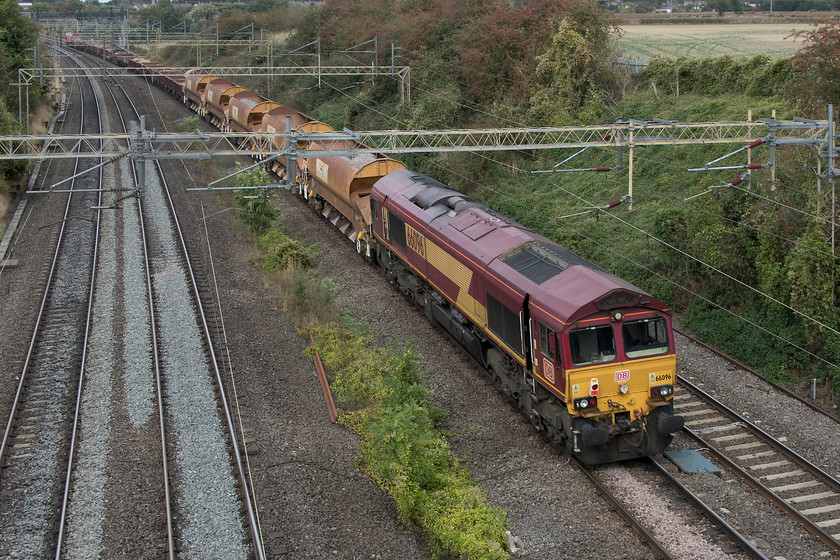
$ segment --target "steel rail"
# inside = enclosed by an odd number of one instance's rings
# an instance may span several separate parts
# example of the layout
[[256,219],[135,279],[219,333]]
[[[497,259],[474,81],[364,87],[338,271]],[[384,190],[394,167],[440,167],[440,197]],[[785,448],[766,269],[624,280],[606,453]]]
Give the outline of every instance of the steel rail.
[[[746,482],[760,493],[771,500],[773,504],[792,517],[824,544],[836,552],[840,552],[840,542],[758,480],[691,428],[685,427],[683,431],[705,448],[719,460],[743,478]],[[840,481],[803,457],[772,436],[698,387],[687,381],[680,379],[681,383],[719,412],[729,415],[735,419],[757,438],[767,444],[777,452],[805,470],[836,493],[840,494]]]
[[711,404],[721,412],[728,414],[735,418],[756,435],[770,443],[789,458],[798,462],[821,477],[826,479],[827,483],[835,486],[840,494],[840,481],[816,465],[812,463],[759,427],[746,418],[734,411],[694,384],[684,379],[680,379],[680,383],[690,389],[696,394],[702,395],[702,398]]
[[[227,427],[241,490],[246,507],[248,522],[253,543],[254,553],[257,560],[265,560],[265,554],[253,504],[251,499],[247,476],[243,465],[239,446],[227,396],[222,379],[215,349],[191,261],[180,223],[165,175],[159,161],[155,159],[155,164],[166,196],[181,249],[193,294],[197,311],[200,318],[219,393]],[[139,116],[135,106],[135,113]]]
[[[86,314],[84,336],[82,344],[82,352],[71,437],[61,509],[58,524],[58,532],[55,556],[55,560],[60,560],[64,540],[69,498],[72,486],[72,478],[76,446],[79,428],[89,338],[92,329],[93,307],[96,283],[96,274],[101,222],[101,209],[97,208],[96,213],[96,218],[89,294]],[[101,111],[98,97],[94,91],[93,100],[96,107],[98,127],[101,133],[102,126]],[[101,190],[102,184],[102,174],[100,166],[98,182]],[[97,206],[101,206],[102,198],[102,193],[100,192],[97,199]],[[82,117],[82,125],[84,122],[84,117]]]
[[769,499],[771,503],[790,516],[805,529],[834,551],[840,551],[840,543],[786,501],[781,498],[765,485],[721,452],[696,432],[688,428],[684,428],[686,434],[704,448],[709,453],[740,477],[763,496]]
[[[34,353],[35,347],[40,331],[42,321],[45,315],[46,308],[52,289],[60,253],[63,246],[64,236],[72,200],[72,192],[68,197],[62,219],[55,250],[50,267],[40,305],[37,314],[32,336],[27,350],[18,385],[12,404],[6,427],[0,447],[0,465],[3,464],[8,448],[9,439],[12,433],[22,394],[27,380],[27,376]],[[80,160],[75,161],[74,174],[78,169]],[[80,123],[84,122],[83,108]]]
[[201,322],[213,368],[232,448],[241,490],[247,511],[248,521],[253,541],[254,552],[257,560],[266,560],[260,533],[248,487],[248,480],[243,463],[230,408],[215,350],[207,318],[201,300],[200,294],[181,226],[178,218],[169,188],[159,161],[155,161],[170,209],[191,285],[195,302]]
[[635,532],[645,540],[655,553],[668,560],[677,560],[677,558],[667,550],[645,526],[640,522],[636,516],[625,507],[612,493],[607,487],[603,485],[597,476],[575,458],[574,462],[582,473],[586,476],[595,487],[598,492],[627,522]]
[[[161,362],[156,323],[156,317],[150,258],[143,209],[142,200],[138,196],[137,201],[138,220],[140,227],[140,236],[142,247],[150,327],[155,386],[155,390],[158,406],[158,416],[161,450],[162,472],[164,491],[164,503],[167,532],[167,556],[169,560],[175,560],[175,540],[172,510],[172,496],[167,455],[166,429],[161,370]],[[127,129],[124,115],[120,108],[113,90],[109,88],[123,128]],[[136,107],[130,97],[121,85],[117,83],[125,98],[131,106],[134,113],[138,114]],[[139,183],[136,168],[132,164],[131,169],[135,187]]]
[[654,467],[656,471],[667,479],[671,485],[687,498],[697,508],[702,512],[705,517],[724,532],[750,556],[759,560],[771,560],[760,551],[745,537],[718,515],[695,494],[683,484],[652,457],[647,457],[648,462]]
[[172,503],[167,455],[166,437],[160,358],[155,317],[153,290],[151,276],[151,265],[149,257],[147,237],[143,216],[142,201],[138,197],[137,204],[141,233],[145,278],[146,279],[154,368],[155,390],[158,403],[158,417],[160,430],[164,493],[166,515],[168,559],[174,560],[175,554],[174,534],[171,503]]
[[[237,474],[246,507],[249,525],[251,531],[255,555],[258,560],[264,560],[265,556],[261,538],[248,486],[248,482],[243,465],[230,410],[221,375],[208,323],[201,300],[196,280],[183,234],[165,176],[159,162],[155,161],[157,169],[167,199],[175,228],[180,244],[183,257],[195,300],[197,311],[203,327],[205,339],[208,346],[208,352],[212,362],[223,410],[225,414],[227,426],[235,459]],[[136,116],[140,116],[130,96],[123,90],[126,97],[132,106]],[[151,279],[147,280],[151,294]],[[161,423],[164,415],[161,408]]]

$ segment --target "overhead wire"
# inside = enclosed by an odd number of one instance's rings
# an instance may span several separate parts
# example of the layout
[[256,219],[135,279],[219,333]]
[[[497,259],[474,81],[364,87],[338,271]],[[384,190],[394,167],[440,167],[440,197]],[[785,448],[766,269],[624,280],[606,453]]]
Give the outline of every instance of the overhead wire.
[[[840,336],[840,331],[788,305],[774,297],[742,281],[712,265],[684,251],[662,239],[607,211],[603,211],[604,214],[614,219],[659,243],[675,251],[729,279],[741,286],[783,307],[809,321]],[[584,202],[587,202],[583,198],[554,183],[551,183],[555,186],[570,195]]]
[[[716,267],[631,223],[606,210],[602,210],[603,213],[648,238],[683,255],[718,274],[790,311],[808,321],[835,334],[840,335],[840,331],[756,288],[730,275]],[[840,367],[777,334],[770,331],[747,318],[723,307],[688,288],[622,255],[624,259],[655,275],[739,319],[761,330],[820,361],[836,368]],[[447,168],[447,172],[524,207],[520,202],[506,194]],[[407,123],[395,117],[384,113],[364,103],[326,82],[322,82],[362,106],[402,125]],[[413,85],[415,89],[474,111],[478,103],[472,106],[464,104],[457,100],[452,100],[433,91]],[[821,218],[744,189],[738,188],[746,193],[795,211],[825,221]],[[467,152],[500,165],[506,166],[518,172],[523,171],[518,167],[487,156],[481,152]],[[589,207],[598,206],[552,181],[550,184],[582,202]],[[480,109],[481,113],[510,122],[517,122]],[[437,167],[442,168],[441,164],[432,160],[431,163]],[[573,230],[590,240],[590,237]],[[655,162],[660,165],[666,164]]]
[[[840,336],[840,331],[807,314],[736,278],[677,247],[630,223],[609,212],[603,211],[604,213],[645,236],[687,257],[749,290],[769,300],[803,318]],[[670,283],[686,291],[723,310],[748,324],[752,325],[799,350],[835,368],[840,368],[839,366],[828,361],[791,341],[764,328],[747,318],[733,311],[724,308],[718,304],[701,296],[692,290],[647,268],[638,263],[633,263],[645,270],[665,279]],[[481,152],[469,152],[482,158],[510,168],[518,172],[522,170],[516,166],[487,156]],[[513,198],[501,193],[496,189],[483,185],[472,179],[456,174],[463,179],[515,202]],[[551,184],[584,203],[588,207],[596,207],[595,204],[582,198],[552,181]],[[815,216],[786,205],[779,203],[779,205],[821,220],[820,216]],[[755,194],[748,191],[738,188],[748,194]],[[630,259],[623,256],[627,260],[634,262]],[[452,173],[451,168],[446,171]]]
[[734,312],[707,298],[695,291],[674,281],[658,272],[646,266],[639,262],[629,258],[625,253],[615,250],[615,248],[602,243],[595,238],[587,235],[577,230],[573,230],[580,236],[610,252],[620,258],[649,273],[654,275],[663,280],[722,311],[744,322],[776,339],[797,349],[807,354],[813,358],[833,368],[840,370],[840,365],[831,362],[809,350],[782,336],[773,332],[750,319]]

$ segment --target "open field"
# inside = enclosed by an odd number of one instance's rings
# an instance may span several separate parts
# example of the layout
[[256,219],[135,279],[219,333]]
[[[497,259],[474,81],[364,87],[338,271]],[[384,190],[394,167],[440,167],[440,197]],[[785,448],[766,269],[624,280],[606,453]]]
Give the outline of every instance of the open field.
[[719,24],[707,23],[689,24],[685,23],[675,24],[671,23],[627,25],[623,25],[624,35],[618,41],[623,58],[646,60],[658,57],[716,57],[725,55],[736,56],[752,56],[760,54],[766,54],[774,58],[785,58],[791,56],[801,47],[802,43],[789,36],[794,32],[811,28],[811,24],[803,22],[751,24],[733,23]]

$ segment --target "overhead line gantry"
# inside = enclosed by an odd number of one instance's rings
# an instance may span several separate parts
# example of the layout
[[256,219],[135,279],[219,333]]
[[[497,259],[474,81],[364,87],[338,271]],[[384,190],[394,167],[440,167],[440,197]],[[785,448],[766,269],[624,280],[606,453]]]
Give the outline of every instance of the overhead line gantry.
[[[71,157],[120,157],[128,154],[127,143],[139,141],[154,143],[154,152],[161,154],[204,154],[216,156],[265,156],[276,152],[273,141],[279,136],[286,136],[298,156],[307,157],[369,153],[401,154],[412,153],[506,151],[594,147],[605,148],[626,148],[646,146],[669,146],[707,144],[740,144],[762,139],[769,145],[796,144],[814,144],[826,141],[827,121],[780,121],[763,119],[758,121],[710,123],[666,123],[634,121],[608,125],[526,128],[462,129],[426,131],[401,130],[287,133],[234,132],[164,133],[144,130],[141,135],[130,133],[87,135],[36,135],[0,136],[0,159],[53,159]],[[363,145],[334,151],[329,149],[331,142],[343,142],[353,140]],[[322,148],[307,148],[308,142],[317,142]],[[78,147],[83,147],[85,151],[78,153]]]

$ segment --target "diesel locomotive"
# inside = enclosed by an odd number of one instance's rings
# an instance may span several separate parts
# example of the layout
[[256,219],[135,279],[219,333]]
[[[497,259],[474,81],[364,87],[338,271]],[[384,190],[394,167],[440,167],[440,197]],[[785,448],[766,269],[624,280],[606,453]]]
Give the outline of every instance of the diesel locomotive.
[[[296,178],[299,194],[356,244],[357,252],[380,267],[388,279],[466,349],[492,376],[504,394],[514,400],[535,427],[585,464],[599,464],[661,453],[670,443],[674,433],[683,428],[683,418],[672,413],[676,380],[676,356],[670,313],[665,304],[641,289],[605,271],[546,238],[472,200],[457,191],[382,154],[299,158],[296,169],[287,171],[281,158],[271,160],[271,170],[283,178]],[[290,121],[294,130],[331,131],[331,127],[218,76],[206,75],[196,68],[182,76],[163,76],[161,64],[128,53],[76,42],[74,46],[130,68],[178,98],[191,109],[224,131],[278,132]],[[279,133],[273,147],[282,152],[286,140]]]

